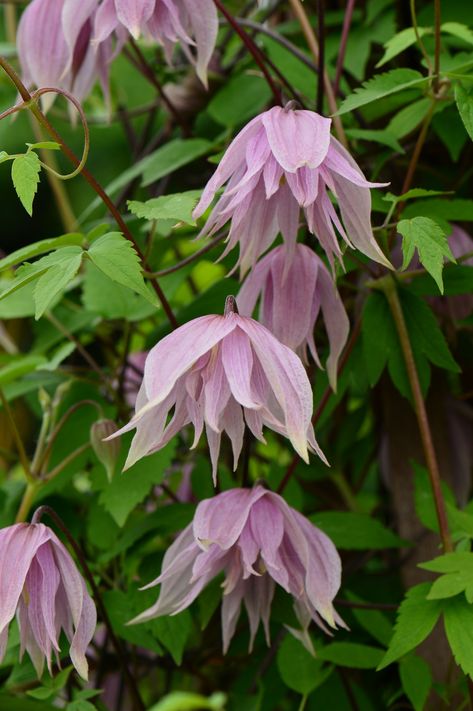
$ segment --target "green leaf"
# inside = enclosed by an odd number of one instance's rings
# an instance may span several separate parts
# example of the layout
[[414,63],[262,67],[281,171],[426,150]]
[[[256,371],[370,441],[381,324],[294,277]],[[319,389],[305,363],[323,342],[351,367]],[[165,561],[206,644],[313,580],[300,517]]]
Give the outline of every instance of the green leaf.
[[364,306],[362,318],[362,343],[365,365],[369,381],[372,387],[377,383],[387,363],[391,353],[399,349],[399,344],[396,330],[386,298],[381,293],[373,292],[368,297]]
[[55,677],[50,679],[48,678],[43,686],[27,691],[27,694],[33,698],[41,700],[45,700],[54,696],[65,686],[73,668],[71,665],[60,671]]
[[406,289],[400,289],[399,294],[406,322],[414,351],[422,353],[434,364],[452,372],[460,372],[460,368],[452,356],[444,336],[430,307],[419,297]]
[[117,635],[121,638],[132,644],[143,647],[161,655],[163,651],[150,629],[150,626],[148,622],[138,625],[133,625],[127,624],[146,608],[146,604],[141,598],[147,596],[136,589],[127,589],[127,594],[120,590],[108,590],[103,593],[103,600],[114,630]]
[[329,536],[337,547],[348,550],[381,549],[403,546],[404,542],[395,534],[384,526],[377,520],[367,514],[351,512],[326,511],[314,514],[309,518],[312,522]]
[[0,387],[2,387],[9,383],[19,379],[25,375],[37,369],[43,364],[46,363],[46,358],[41,355],[22,355],[20,356],[15,356],[13,360],[6,365],[0,368]]
[[[376,64],[376,68],[381,67],[409,47],[416,43],[417,41],[416,33],[413,27],[405,28],[391,38],[384,44],[385,52],[380,61]],[[417,27],[418,33],[420,38],[432,32],[431,28]]]
[[53,706],[52,704],[39,702],[32,699],[25,698],[25,696],[10,695],[6,693],[0,693],[0,708],[4,711],[57,711],[57,706]]
[[445,232],[434,220],[426,217],[417,217],[410,220],[401,220],[397,227],[398,231],[403,237],[402,245],[403,261],[402,269],[406,269],[410,263],[416,249],[421,263],[435,280],[441,293],[443,293],[443,283],[442,274],[445,256],[454,262],[455,260],[451,252]]
[[[38,320],[48,308],[57,296],[64,290],[80,269],[83,252],[80,247],[63,248],[64,249],[70,249],[71,253],[67,260],[64,260],[53,266],[40,276],[37,282],[33,293],[35,302],[35,319]],[[72,250],[76,250],[73,255]]]
[[442,611],[442,607],[439,601],[428,600],[427,596],[430,589],[430,583],[422,583],[411,588],[407,593],[405,598],[401,604],[398,613],[394,633],[387,651],[377,669],[382,669],[403,656],[415,648],[430,634]]
[[473,32],[467,25],[456,22],[449,22],[441,24],[441,31],[454,36],[468,43],[473,45]]
[[37,191],[41,166],[38,155],[34,152],[30,152],[14,159],[11,172],[14,187],[23,206],[29,215],[32,216],[32,209],[34,197]]
[[152,486],[161,484],[166,470],[171,464],[175,449],[175,442],[171,442],[165,447],[159,451],[138,461],[125,472],[116,475],[111,482],[106,484],[100,495],[99,502],[109,512],[120,527],[124,525],[130,513],[148,494]]
[[78,256],[82,255],[82,248],[75,246],[69,246],[67,247],[62,247],[36,261],[32,264],[26,263],[16,270],[15,278],[11,283],[11,285],[0,294],[0,300],[2,300],[11,294],[32,281],[38,279],[50,269],[57,266],[67,269],[68,265],[71,261],[74,265]]
[[430,108],[432,103],[431,99],[424,97],[415,101],[411,102],[400,110],[390,121],[386,128],[387,131],[398,139],[403,138],[409,134],[422,122]]
[[[373,609],[368,609],[353,607],[350,611],[362,628],[366,630],[373,638],[383,646],[387,647],[392,636],[393,626],[391,622],[385,614],[379,610]],[[353,602],[366,603],[370,602],[361,598],[349,592],[345,596]]]
[[464,592],[467,600],[470,604],[473,603],[473,553],[457,551],[445,554],[431,561],[425,563],[419,564],[419,567],[434,572],[445,573],[435,580],[428,595],[428,599],[440,599],[452,597]]
[[444,622],[446,635],[455,660],[466,675],[473,679],[473,657],[472,653],[473,645],[473,606],[463,599],[459,597],[445,604],[444,613]]
[[334,642],[317,650],[317,658],[323,660],[334,663],[338,666],[360,669],[375,669],[379,664],[384,654],[384,650],[379,648],[362,644],[347,642]]
[[65,246],[81,246],[84,237],[79,233],[69,233],[58,237],[42,240],[29,244],[22,248],[11,253],[7,256],[0,260],[0,271],[4,270],[10,267],[37,256]]
[[439,195],[450,194],[444,191],[430,190],[419,188],[413,188],[407,192],[398,196],[397,196],[390,192],[387,192],[382,198],[383,200],[394,203],[396,205],[401,202],[405,202],[412,199],[417,199],[423,197],[434,197]]
[[291,635],[287,635],[279,647],[277,657],[277,665],[279,673],[286,686],[303,695],[309,694],[326,679],[326,672],[317,654],[317,658],[311,655],[301,643]]
[[346,134],[351,138],[375,142],[387,146],[397,152],[402,153],[406,152],[404,150],[398,141],[395,135],[388,130],[350,129],[346,129]]
[[58,150],[62,149],[59,143],[52,141],[41,141],[34,143],[26,143],[26,144],[30,150],[37,149]]
[[96,240],[88,250],[87,254],[96,266],[113,281],[122,285],[141,295],[153,304],[157,305],[156,298],[144,281],[140,260],[131,243],[119,232],[112,232],[104,235]]
[[403,212],[403,217],[411,218],[417,216],[429,215],[431,219],[449,221],[473,221],[473,200],[457,198],[451,200],[439,199],[420,200],[408,205]]
[[225,711],[226,695],[220,692],[216,692],[209,697],[205,697],[199,694],[193,692],[175,691],[165,696],[158,704],[151,707],[148,711]]
[[156,306],[138,294],[132,292],[127,288],[118,283],[113,281],[95,266],[92,261],[86,263],[83,283],[82,302],[85,308],[93,314],[98,314],[107,319],[126,319],[133,322],[146,318],[156,312]]
[[226,84],[214,95],[207,107],[207,111],[214,120],[226,127],[233,128],[253,117],[265,107],[272,95],[266,82],[259,76],[242,74],[224,83]]
[[191,139],[175,139],[168,142],[147,158],[143,173],[143,178],[142,185],[146,186],[151,184],[168,174],[206,154],[212,149],[212,143],[205,139],[201,138],[193,138]]
[[159,641],[170,653],[176,665],[181,664],[186,645],[192,628],[192,621],[190,613],[187,609],[176,615],[170,615],[157,618],[148,622],[150,628]]
[[342,103],[336,115],[341,115],[392,94],[414,86],[420,85],[428,80],[418,72],[411,69],[395,69],[391,71],[377,75],[366,82],[352,94],[347,97]]
[[410,655],[400,661],[399,668],[400,676],[403,689],[413,706],[415,711],[423,711],[432,686],[432,676],[430,668],[427,662],[423,659],[415,655]]
[[66,711],[96,711],[96,707],[88,701],[84,699],[78,699],[69,703],[66,707]]
[[473,86],[471,86],[467,89],[458,83],[455,86],[455,99],[459,114],[467,132],[473,141]]
[[196,205],[201,193],[198,189],[186,192],[169,195],[165,195],[151,199],[145,202],[135,201],[128,201],[128,207],[130,211],[138,217],[150,220],[170,220],[184,222],[191,225],[195,225],[196,223],[192,216],[192,212]]

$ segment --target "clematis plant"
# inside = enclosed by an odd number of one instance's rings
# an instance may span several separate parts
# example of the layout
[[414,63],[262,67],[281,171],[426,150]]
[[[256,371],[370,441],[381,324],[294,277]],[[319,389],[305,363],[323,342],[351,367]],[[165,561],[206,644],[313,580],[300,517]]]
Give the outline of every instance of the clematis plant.
[[[259,115],[248,123],[232,141],[213,176],[207,184],[194,211],[194,217],[201,217],[221,187],[226,186],[207,220],[201,235],[212,235],[231,220],[231,224],[224,256],[238,244],[240,249],[238,263],[243,274],[252,267],[280,232],[287,244],[289,259],[293,255],[299,226],[300,208],[304,210],[309,230],[317,237],[329,260],[333,265],[334,256],[341,257],[342,253],[336,237],[335,228],[348,245],[356,248],[372,259],[386,266],[391,266],[373,236],[370,222],[371,204],[370,188],[385,185],[368,181],[346,149],[330,133],[331,120],[311,111],[294,109],[291,102],[285,108],[275,107]],[[327,193],[327,188],[337,197],[343,225]]]
[[88,673],[86,651],[95,631],[96,623],[96,612],[94,604],[87,591],[84,581],[68,551],[50,528],[40,523],[21,523],[0,530],[0,661],[4,656],[8,640],[9,626],[16,612],[20,635],[20,657],[26,651],[30,657],[38,675],[42,675],[45,662],[51,674],[53,652],[57,657],[60,651],[59,637],[62,629],[70,643],[69,653],[72,662],[79,674],[86,680]]
[[333,600],[340,586],[341,574],[341,562],[335,547],[328,537],[288,504],[277,494],[258,485],[251,489],[233,489],[201,502],[197,508],[193,522],[186,527],[164,555],[161,574],[143,589],[161,584],[160,596],[154,605],[134,619],[133,623],[143,622],[160,616],[177,614],[188,607],[211,580],[223,571],[226,577],[223,584],[222,623],[223,651],[227,651],[236,628],[242,602],[246,608],[250,625],[250,651],[261,620],[269,646],[269,623],[271,606],[276,583],[293,596],[295,612],[302,626],[302,633],[296,632],[310,648],[311,643],[306,631],[311,620],[325,631],[345,624],[333,607]]
[[243,316],[251,316],[258,301],[260,302],[258,318],[281,342],[295,350],[306,363],[309,350],[317,365],[322,368],[314,339],[314,328],[321,310],[329,340],[330,352],[327,361],[328,376],[332,389],[336,389],[338,360],[348,337],[349,329],[349,320],[335,285],[326,266],[313,250],[303,244],[296,244],[294,258],[288,263],[287,248],[283,245],[272,250],[260,260],[247,277],[237,297],[238,307]]
[[[193,423],[195,435],[192,447],[196,447],[205,424],[215,482],[222,431],[227,432],[232,444],[235,470],[241,453],[245,423],[256,438],[264,442],[262,430],[265,426],[287,437],[300,456],[307,462],[309,449],[327,462],[316,441],[311,421],[313,407],[311,386],[299,357],[289,348],[281,343],[263,326],[253,319],[241,316],[235,312],[235,299],[228,296],[224,316],[213,315],[200,317],[178,328],[151,349],[145,363],[143,381],[137,396],[135,416],[112,437],[136,428],[125,467],[129,467],[140,458],[161,448],[187,424]],[[168,416],[174,407],[174,414],[168,423]]]

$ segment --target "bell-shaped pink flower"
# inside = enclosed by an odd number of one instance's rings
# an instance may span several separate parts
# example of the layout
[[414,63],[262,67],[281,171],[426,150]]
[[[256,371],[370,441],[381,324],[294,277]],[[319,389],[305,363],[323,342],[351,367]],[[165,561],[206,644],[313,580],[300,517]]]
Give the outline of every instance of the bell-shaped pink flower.
[[217,13],[213,0],[103,0],[99,8],[95,19],[94,40],[101,43],[112,34],[124,28],[136,39],[142,35],[157,42],[164,48],[167,59],[171,62],[173,50],[178,42],[189,59],[195,66],[196,72],[203,84],[207,85],[207,68],[214,49],[218,30],[218,20]]
[[[194,217],[200,217],[211,203],[217,191],[226,183],[225,189],[211,213],[201,234],[212,235],[231,219],[231,225],[225,255],[238,243],[240,247],[239,265],[243,274],[250,268],[281,232],[291,254],[295,247],[299,222],[300,207],[304,209],[309,230],[317,236],[331,263],[335,256],[341,257],[341,250],[337,240],[335,228],[347,243],[372,259],[389,267],[389,263],[373,237],[370,221],[371,203],[370,188],[382,185],[368,182],[352,157],[330,133],[331,120],[309,110],[293,110],[289,105],[285,108],[275,107],[259,115],[247,124],[231,143],[214,174],[208,183],[194,212]],[[327,193],[327,187],[337,198],[343,226]]]
[[288,505],[281,496],[257,485],[254,489],[233,489],[201,502],[198,506],[193,522],[186,527],[164,555],[161,575],[143,589],[161,584],[160,596],[154,605],[134,619],[133,623],[145,621],[159,616],[176,614],[188,607],[210,581],[220,573],[224,572],[222,615],[223,649],[227,651],[236,628],[242,601],[246,607],[250,626],[250,650],[261,620],[269,645],[269,625],[271,604],[276,583],[293,596],[297,615],[304,629],[301,636],[307,640],[306,630],[312,619],[327,632],[327,627],[345,626],[332,604],[341,582],[341,562],[335,547],[329,538],[302,515]]
[[280,341],[297,352],[302,359],[307,361],[307,350],[309,350],[318,367],[322,367],[318,356],[314,338],[314,328],[321,310],[329,340],[330,352],[327,361],[327,369],[330,385],[336,390],[338,360],[348,337],[349,329],[349,320],[331,275],[321,259],[307,246],[297,243],[292,260],[288,262],[286,246],[282,245],[272,250],[258,262],[246,279],[237,297],[237,302],[240,313],[244,316],[251,316],[259,299],[260,301],[258,318]]
[[[165,446],[185,425],[192,423],[195,431],[193,447],[197,445],[205,424],[215,480],[222,432],[226,432],[232,443],[235,470],[242,447],[245,423],[257,438],[264,442],[262,431],[263,425],[289,438],[294,448],[306,462],[309,448],[326,461],[315,439],[311,418],[313,407],[312,390],[305,370],[298,356],[289,348],[281,343],[263,326],[253,319],[243,317],[234,312],[234,298],[228,297],[224,316],[212,315],[200,317],[178,328],[161,341],[150,351],[145,364],[144,377],[136,402],[136,412],[130,422],[113,436],[136,428],[136,434],[132,442],[125,467],[131,466],[136,460]],[[172,411],[172,418],[168,423],[168,415]]]
[[[99,78],[106,96],[108,96],[108,68],[119,47],[113,48],[112,37],[95,47],[91,41],[94,17],[97,7],[97,0],[85,0],[79,3],[74,0],[32,0],[22,14],[18,28],[17,46],[25,84],[29,87],[51,87],[67,90],[80,101],[89,93],[95,81]],[[54,100],[55,94],[50,94],[43,97],[43,104],[47,109]]]
[[94,604],[88,593],[84,582],[70,554],[51,529],[41,523],[35,524],[20,523],[0,530],[0,661],[3,657],[7,646],[9,625],[16,613],[20,635],[20,655],[27,651],[39,676],[43,673],[45,660],[50,674],[52,652],[57,656],[60,651],[58,640],[62,629],[71,644],[69,652],[72,663],[83,678],[87,679],[88,667],[85,654],[96,628],[96,612]]

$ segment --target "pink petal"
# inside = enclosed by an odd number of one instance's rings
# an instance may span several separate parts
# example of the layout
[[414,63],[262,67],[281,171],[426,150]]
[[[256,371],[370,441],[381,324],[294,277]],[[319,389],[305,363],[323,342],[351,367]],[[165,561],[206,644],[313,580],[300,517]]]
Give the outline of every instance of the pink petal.
[[151,16],[155,6],[156,0],[115,0],[115,7],[118,20],[126,27],[135,40],[139,38],[144,25]]
[[329,148],[331,119],[325,118],[313,112],[304,110],[286,110],[280,107],[274,107],[262,115],[262,119],[273,155],[285,171],[293,173],[300,167],[316,168],[321,164],[327,154]]

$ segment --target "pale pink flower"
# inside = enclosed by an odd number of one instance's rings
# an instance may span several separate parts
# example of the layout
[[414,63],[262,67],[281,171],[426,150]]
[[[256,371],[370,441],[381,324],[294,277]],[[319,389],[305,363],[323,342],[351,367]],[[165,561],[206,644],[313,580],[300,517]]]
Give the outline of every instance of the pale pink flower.
[[314,330],[320,311],[322,311],[329,342],[330,352],[327,361],[327,369],[330,385],[336,390],[338,360],[348,337],[349,329],[349,320],[331,275],[321,259],[308,246],[298,243],[295,247],[293,259],[288,261],[286,247],[282,245],[272,250],[260,260],[247,277],[237,297],[237,302],[240,313],[244,316],[251,316],[259,299],[260,301],[258,320],[264,325],[283,343],[296,351],[301,358],[307,362],[307,350],[309,350],[318,367],[322,368],[314,340]]
[[0,661],[3,657],[7,646],[9,626],[16,612],[20,635],[20,657],[27,651],[39,676],[42,674],[45,660],[51,674],[51,659],[53,651],[57,658],[60,651],[58,640],[62,629],[71,644],[69,652],[72,663],[83,678],[87,679],[88,667],[85,654],[96,628],[96,612],[94,604],[88,593],[84,582],[70,554],[51,529],[41,523],[33,524],[21,523],[0,530]]
[[[33,86],[58,88],[69,91],[80,101],[87,96],[96,80],[100,80],[104,93],[108,98],[108,67],[123,42],[123,33],[120,41],[115,47],[111,37],[96,47],[91,42],[94,17],[97,6],[97,0],[85,0],[79,3],[75,0],[32,0],[22,14],[18,29],[17,47],[24,81],[28,88]],[[47,109],[55,99],[54,93],[43,96],[44,105]]]
[[[199,317],[173,331],[151,350],[145,364],[143,381],[136,402],[136,413],[129,423],[113,436],[136,428],[136,434],[132,442],[125,467],[129,467],[140,458],[160,449],[186,425],[192,422],[195,432],[193,447],[197,446],[205,424],[215,480],[222,432],[226,432],[232,443],[235,470],[242,447],[245,423],[257,439],[265,442],[261,429],[265,426],[289,438],[294,448],[304,460],[308,462],[308,448],[326,460],[316,442],[311,421],[313,406],[312,390],[305,370],[298,356],[289,348],[278,341],[268,330],[253,319],[240,316],[233,311],[235,299],[228,297],[224,316],[212,315]],[[168,423],[168,415],[172,411],[172,418]]]
[[211,580],[223,571],[225,575],[223,586],[222,622],[223,650],[227,651],[236,628],[242,601],[246,607],[250,626],[250,651],[261,620],[268,645],[271,605],[276,583],[294,597],[296,613],[303,627],[302,637],[309,641],[306,632],[311,619],[327,632],[326,625],[333,628],[345,625],[331,604],[341,583],[341,562],[335,547],[329,538],[293,508],[289,507],[282,497],[258,485],[252,489],[233,489],[201,502],[198,506],[193,522],[186,527],[164,555],[161,575],[143,589],[161,584],[160,596],[155,604],[132,621],[138,623],[161,616],[177,614],[189,606]]
[[171,62],[173,50],[178,42],[189,59],[195,66],[196,72],[203,84],[207,85],[207,68],[214,49],[218,30],[218,16],[213,0],[103,0],[96,14],[94,32],[94,41],[102,42],[115,32],[125,29],[136,39],[141,36],[154,40],[164,48],[167,60]]
[[[243,273],[253,266],[260,255],[269,247],[280,231],[287,244],[290,256],[295,246],[299,224],[300,208],[304,210],[309,230],[317,236],[331,263],[335,256],[341,257],[341,250],[336,237],[335,228],[346,242],[377,262],[391,266],[373,237],[370,221],[371,203],[370,188],[382,185],[368,182],[352,157],[330,133],[331,120],[309,110],[292,110],[289,105],[285,108],[275,107],[259,115],[249,122],[230,144],[217,169],[205,188],[200,201],[194,211],[194,217],[200,217],[209,206],[220,187],[227,185],[211,213],[201,234],[211,235],[232,220],[225,255],[238,243],[240,248],[239,265]],[[338,216],[327,193],[327,188],[337,197],[343,225]]]

